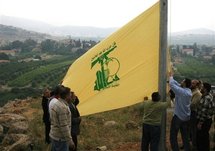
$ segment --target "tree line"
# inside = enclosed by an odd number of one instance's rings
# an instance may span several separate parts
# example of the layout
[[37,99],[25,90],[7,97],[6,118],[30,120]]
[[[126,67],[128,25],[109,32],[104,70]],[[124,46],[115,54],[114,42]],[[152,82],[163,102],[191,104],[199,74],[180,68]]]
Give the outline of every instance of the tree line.
[[35,40],[31,39],[27,39],[23,41],[17,40],[10,42],[1,46],[0,47],[1,50],[13,50],[15,49],[20,51],[21,52],[29,52],[33,51],[48,52],[70,52],[74,50],[75,51],[81,51],[78,53],[83,53],[83,51],[85,51],[97,44],[97,42],[96,41],[88,40],[90,41],[82,40],[78,39],[78,40],[71,39],[67,39],[59,41],[50,39],[43,40],[45,41],[38,42]]

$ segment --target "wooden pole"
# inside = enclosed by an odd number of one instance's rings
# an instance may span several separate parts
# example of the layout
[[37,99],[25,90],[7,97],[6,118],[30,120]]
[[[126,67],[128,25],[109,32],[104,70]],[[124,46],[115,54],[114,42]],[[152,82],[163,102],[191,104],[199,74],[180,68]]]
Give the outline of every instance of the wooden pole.
[[[168,0],[160,0],[160,34],[159,59],[159,92],[161,96],[162,101],[166,101],[166,97],[167,71],[167,24],[168,16],[167,18],[168,8]],[[159,149],[161,151],[166,151],[166,110],[163,114],[161,126],[161,136],[160,140]]]

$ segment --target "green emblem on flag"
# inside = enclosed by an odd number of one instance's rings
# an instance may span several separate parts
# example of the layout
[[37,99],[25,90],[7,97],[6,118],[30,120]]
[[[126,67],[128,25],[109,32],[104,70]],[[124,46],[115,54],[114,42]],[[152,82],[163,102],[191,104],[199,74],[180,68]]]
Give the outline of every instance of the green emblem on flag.
[[115,42],[111,45],[111,46],[105,49],[98,54],[94,57],[92,58],[91,63],[91,69],[97,64],[99,64],[101,68],[100,69],[100,70],[96,72],[96,79],[94,87],[94,90],[101,91],[99,90],[103,90],[107,88],[114,87],[119,85],[117,81],[121,80],[120,79],[117,74],[120,68],[120,63],[118,59],[114,57],[110,57],[109,54],[117,48],[117,46]]

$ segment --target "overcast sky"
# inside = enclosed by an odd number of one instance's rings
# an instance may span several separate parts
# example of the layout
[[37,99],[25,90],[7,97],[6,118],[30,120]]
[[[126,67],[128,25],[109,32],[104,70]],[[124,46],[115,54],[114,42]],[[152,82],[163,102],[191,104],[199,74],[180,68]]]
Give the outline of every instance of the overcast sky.
[[[59,26],[66,25],[91,26],[100,27],[120,27],[122,26],[137,16],[152,5],[158,1],[156,0],[0,0],[0,15],[19,17],[34,20],[42,21],[50,24]],[[215,29],[215,0],[169,0],[169,30],[172,32],[179,31],[196,28],[206,28]]]

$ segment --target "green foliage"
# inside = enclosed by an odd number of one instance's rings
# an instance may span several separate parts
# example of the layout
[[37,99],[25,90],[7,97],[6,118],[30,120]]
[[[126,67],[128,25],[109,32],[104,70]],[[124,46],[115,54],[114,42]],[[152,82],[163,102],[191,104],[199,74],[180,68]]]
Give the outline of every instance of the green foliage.
[[[34,81],[45,79],[51,75],[56,75],[56,77],[58,80],[57,76],[61,77],[65,74],[67,69],[74,59],[74,57],[72,56],[69,56],[65,57],[59,57],[57,58],[55,57],[49,60],[45,61],[40,61],[32,62],[34,61],[28,62],[13,62],[4,64],[0,64],[0,83],[10,84],[11,83],[14,81],[15,81],[12,86],[22,86],[26,84],[26,83],[29,84]],[[24,78],[28,78],[24,80],[24,83],[22,83],[23,81],[20,81],[24,75]],[[33,80],[29,82],[29,79],[33,79]],[[52,83],[52,81],[49,81],[49,83]],[[32,74],[32,75],[29,74],[33,73]]]
[[8,100],[12,100],[17,98],[18,99],[24,99],[30,96],[32,97],[36,97],[41,96],[39,95],[43,92],[39,89],[31,88],[32,87],[21,88],[15,87],[10,90],[12,91],[6,91],[0,92],[1,93],[0,102],[0,106],[2,106],[8,102]]
[[0,53],[0,60],[9,60],[9,56],[8,55],[4,53]]
[[57,43],[53,40],[49,39],[46,40],[41,43],[41,49],[44,51],[56,51],[55,48],[55,44]]
[[177,74],[178,78],[181,78],[186,77],[192,79],[198,79],[206,82],[206,81],[210,83],[215,84],[215,65],[210,65],[212,64],[205,63],[199,59],[192,57],[184,57],[183,60],[183,64],[179,64],[176,66],[177,68],[178,73]]
[[212,60],[211,60],[214,65],[215,65],[215,55],[213,55],[212,58]]
[[27,52],[32,51],[32,49],[36,47],[37,43],[37,42],[31,39],[26,39],[28,40],[25,40],[21,48],[22,50],[22,52]]
[[[76,40],[71,39],[67,39],[59,41],[48,39],[45,40],[40,43],[35,40],[26,38],[25,40],[16,40],[12,42],[9,42],[2,46],[0,48],[8,50],[15,49],[20,50],[20,52],[16,53],[16,56],[11,56],[10,59],[11,62],[9,63],[0,64],[0,85],[6,86],[6,90],[1,91],[0,105],[5,104],[7,100],[18,98],[24,98],[28,96],[35,96],[31,93],[24,92],[19,92],[19,90],[26,88],[41,89],[45,87],[53,87],[60,83],[65,75],[67,70],[73,61],[84,53],[90,48],[96,44],[96,42],[91,40],[89,41],[81,41],[80,39]],[[8,27],[2,26],[0,24],[0,30],[5,29],[0,32],[4,32],[11,31]],[[54,56],[51,59],[43,60],[42,56]],[[33,57],[34,59],[38,59],[41,61],[33,61]],[[6,55],[1,57],[5,59]],[[15,33],[11,32],[11,36]],[[15,27],[13,30],[17,30]],[[12,89],[10,92],[10,87]]]
[[41,90],[45,87],[53,87],[57,85],[62,80],[66,73],[68,68],[71,64],[74,59],[74,56],[69,55],[67,56],[62,56],[54,57],[50,59],[45,61],[27,62],[13,62],[4,64],[0,64],[0,84],[7,85],[8,85],[13,88],[10,90],[0,92],[1,93],[0,102],[0,106],[3,106],[8,100],[12,100],[16,98],[23,99],[29,96],[32,97],[37,96],[41,94]]
[[[34,80],[36,79],[40,79],[41,75],[46,75],[46,78],[50,79],[50,78],[53,74],[58,73],[56,72],[60,70],[58,69],[67,69],[68,67],[72,62],[73,61],[64,61],[64,62],[53,64],[46,65],[38,67],[38,68],[25,73],[13,80],[8,83],[9,85],[14,86],[19,86],[19,87],[28,85],[29,84]],[[44,81],[48,82],[45,78]],[[54,80],[53,78],[52,81]]]
[[11,43],[12,47],[12,49],[21,49],[23,46],[23,42],[22,42],[18,40],[14,41]]

